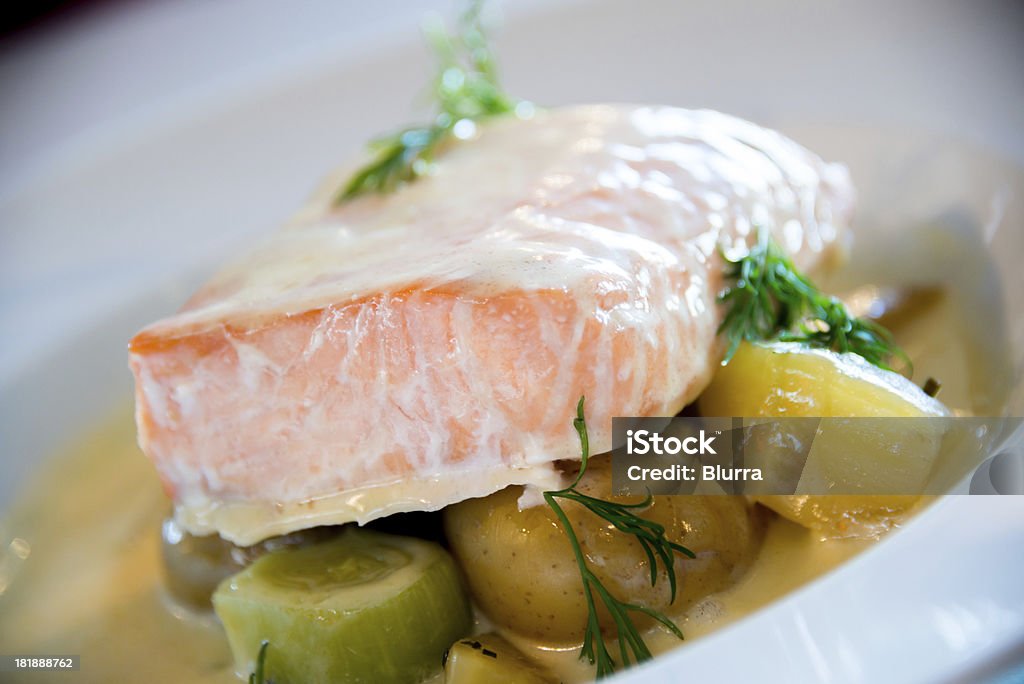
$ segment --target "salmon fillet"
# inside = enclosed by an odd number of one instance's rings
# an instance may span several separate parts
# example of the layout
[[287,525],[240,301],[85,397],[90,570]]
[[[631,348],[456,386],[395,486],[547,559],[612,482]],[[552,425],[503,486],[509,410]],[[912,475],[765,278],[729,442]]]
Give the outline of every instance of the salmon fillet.
[[715,302],[724,269],[718,249],[744,250],[756,225],[768,227],[801,268],[812,269],[827,256],[845,227],[853,199],[848,174],[778,134],[721,113],[660,107],[578,106],[485,124],[471,140],[455,141],[444,151],[433,174],[390,195],[365,197],[334,208],[331,200],[345,179],[339,173],[292,222],[254,251],[214,276],[178,313],[139,332],[130,343],[140,446],[155,465],[183,526],[195,534],[216,532],[239,545],[313,525],[369,520],[401,511],[430,510],[516,484],[549,489],[560,483],[553,461],[580,457],[571,421],[578,398],[585,394],[593,452],[610,448],[612,416],[671,415],[698,396],[723,354],[715,335],[721,314]]

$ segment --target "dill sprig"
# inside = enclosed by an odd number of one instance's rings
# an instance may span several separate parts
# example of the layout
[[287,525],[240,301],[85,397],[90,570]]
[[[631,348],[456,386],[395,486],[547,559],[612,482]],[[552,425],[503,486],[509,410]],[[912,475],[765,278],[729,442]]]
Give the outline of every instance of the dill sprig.
[[619,644],[621,666],[650,659],[652,655],[630,613],[642,613],[652,617],[680,639],[684,636],[674,622],[662,613],[649,607],[620,601],[612,595],[588,565],[578,538],[558,499],[575,502],[612,524],[618,531],[636,536],[649,560],[651,586],[656,584],[659,560],[666,571],[671,591],[671,602],[675,601],[677,586],[674,564],[674,553],[678,552],[690,558],[696,557],[688,548],[667,539],[662,525],[638,516],[636,511],[649,507],[653,498],[649,495],[643,502],[631,504],[613,502],[592,497],[582,493],[577,488],[587,468],[589,456],[589,442],[584,415],[584,398],[580,397],[577,408],[577,415],[573,422],[581,444],[581,466],[573,483],[564,489],[544,492],[544,499],[555,513],[569,540],[582,578],[584,595],[588,608],[588,618],[580,656],[596,666],[596,677],[601,678],[614,673],[616,664],[606,645],[597,615],[597,601],[601,600],[614,622]]
[[718,330],[729,342],[723,365],[730,361],[742,341],[765,341],[776,340],[794,342],[843,353],[855,353],[880,368],[891,370],[889,363],[894,357],[902,360],[909,370],[910,361],[888,330],[871,320],[852,316],[841,300],[821,292],[811,280],[799,272],[792,262],[771,238],[767,230],[758,230],[758,241],[745,255],[736,259],[726,258],[727,266],[725,276],[733,282],[720,293],[718,299],[729,308]]
[[337,204],[367,193],[387,193],[430,172],[439,149],[453,136],[469,137],[478,121],[516,111],[528,112],[531,106],[506,95],[500,87],[495,63],[481,18],[482,0],[471,1],[460,18],[457,34],[451,35],[440,29],[432,31],[428,35],[439,58],[440,67],[432,88],[439,110],[431,123],[409,127],[371,142],[369,147],[374,153],[373,159],[353,175],[336,198]]
[[265,678],[265,662],[267,649],[269,645],[269,641],[264,639],[261,643],[256,660],[254,671],[248,676],[248,684],[273,684],[272,680]]

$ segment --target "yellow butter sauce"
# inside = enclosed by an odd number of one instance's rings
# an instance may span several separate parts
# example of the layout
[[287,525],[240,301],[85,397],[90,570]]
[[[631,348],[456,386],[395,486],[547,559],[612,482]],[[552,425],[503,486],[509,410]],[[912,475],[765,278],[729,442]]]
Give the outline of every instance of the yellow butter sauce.
[[[694,605],[677,623],[687,639],[684,643],[661,628],[644,636],[648,645],[656,655],[684,645],[740,619],[828,571],[872,544],[873,540],[853,539],[820,541],[810,530],[774,516],[769,525],[758,557],[738,583],[726,591],[710,596]],[[588,681],[593,678],[593,667],[578,659],[579,647],[557,650],[508,635],[515,644],[549,669],[564,682]]]
[[[81,655],[79,672],[18,673],[18,681],[131,682],[236,682],[225,636],[213,617],[186,614],[166,600],[162,590],[159,527],[170,508],[150,463],[142,456],[135,443],[135,430],[129,407],[123,407],[95,431],[77,441],[45,466],[3,524],[6,557],[1,567],[9,585],[0,597],[0,651],[6,654]],[[24,560],[11,553],[7,539],[22,540]]]
[[[23,561],[8,549],[3,569],[12,577],[0,600],[0,641],[4,653],[81,655],[81,670],[76,673],[36,673],[25,676],[25,681],[152,682],[236,682],[233,665],[224,634],[213,616],[186,611],[167,598],[162,587],[159,527],[170,508],[152,468],[136,447],[134,427],[128,407],[121,408],[108,421],[53,460],[3,525],[8,536],[29,548]],[[704,601],[679,623],[691,640],[759,608],[855,554],[869,541],[818,541],[809,531],[777,518],[770,525],[760,556],[742,581],[727,592]],[[577,661],[577,650],[550,651],[517,639],[518,644],[567,680],[587,679],[589,670]],[[656,651],[679,645],[673,638],[653,635],[650,643]]]

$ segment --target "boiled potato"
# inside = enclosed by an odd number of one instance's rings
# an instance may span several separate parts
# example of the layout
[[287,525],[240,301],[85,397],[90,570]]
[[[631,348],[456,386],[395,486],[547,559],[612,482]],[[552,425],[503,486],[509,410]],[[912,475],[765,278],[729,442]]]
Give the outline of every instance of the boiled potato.
[[[924,490],[941,449],[945,420],[906,422],[832,420],[819,426],[798,476],[796,492],[834,490],[844,494],[825,496],[787,496],[759,495],[754,498],[787,518],[830,536],[857,535],[891,525],[894,519],[918,503],[918,495],[876,495],[872,492],[918,492]],[[901,375],[874,367],[858,356],[788,344],[743,344],[728,365],[719,370],[699,401],[700,412],[705,416],[861,418],[910,417],[941,417],[950,415],[944,406]],[[781,471],[778,452],[769,456]],[[786,470],[785,478],[795,477]]]
[[818,534],[822,539],[873,538],[897,525],[914,509],[921,505],[926,497],[907,495],[758,495],[750,498],[782,516]]
[[948,411],[941,402],[927,395],[911,381],[896,373],[875,367],[856,354],[841,354],[792,343],[753,344],[743,342],[729,363],[717,371],[712,382],[699,397],[699,410],[704,416],[781,417],[904,417],[947,416]]
[[453,644],[444,658],[444,684],[550,684],[555,679],[538,666],[530,661],[509,642],[497,634],[483,634],[460,640]]
[[[445,510],[445,528],[454,554],[465,570],[471,591],[484,613],[502,627],[549,644],[576,644],[582,639],[588,614],[580,573],[568,540],[550,507],[543,505],[520,511],[517,502],[523,488],[511,487],[485,498],[466,501]],[[574,502],[560,501],[575,530],[591,569],[618,600],[643,605],[668,613],[678,613],[702,597],[730,586],[752,560],[760,543],[760,524],[743,498],[719,496],[659,496],[641,515],[665,526],[668,539],[682,544],[697,554],[696,560],[676,555],[675,567],[679,586],[675,603],[670,605],[670,590],[665,571],[660,572],[656,586],[651,587],[649,563],[638,541]],[[620,501],[637,501],[636,497],[611,497],[610,460],[594,458],[579,489],[593,496]],[[599,605],[602,628],[611,629],[614,623]],[[639,625],[651,624],[646,615],[633,614]]]

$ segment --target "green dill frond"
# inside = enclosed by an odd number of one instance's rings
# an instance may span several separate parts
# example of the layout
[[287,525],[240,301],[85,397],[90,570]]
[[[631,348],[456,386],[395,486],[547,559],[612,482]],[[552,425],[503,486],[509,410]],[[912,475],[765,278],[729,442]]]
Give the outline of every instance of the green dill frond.
[[[574,529],[558,500],[573,501],[609,523],[619,531],[634,536],[640,543],[648,559],[652,587],[656,584],[659,565],[665,569],[670,585],[671,601],[676,600],[677,580],[674,566],[675,552],[694,559],[693,551],[667,539],[662,525],[641,517],[636,513],[649,506],[652,500],[650,496],[642,502],[631,504],[620,503],[599,499],[582,493],[577,488],[587,468],[589,459],[589,442],[584,413],[584,397],[577,404],[577,415],[573,422],[581,443],[581,464],[579,472],[571,485],[561,490],[544,492],[544,498],[558,519],[570,542],[581,576],[588,614],[580,656],[596,667],[596,675],[599,679],[614,673],[618,666],[624,667],[650,659],[652,655],[634,621],[632,614],[641,613],[651,617],[680,639],[684,637],[676,624],[661,612],[645,606],[620,601],[607,589],[591,569],[587,562]],[[619,645],[619,663],[611,655],[600,627],[597,609],[598,600],[604,605],[614,622]]]
[[730,283],[718,296],[718,301],[726,306],[726,312],[717,334],[724,335],[728,343],[723,365],[731,360],[740,343],[777,340],[793,342],[843,353],[855,353],[876,366],[891,371],[890,362],[897,357],[909,368],[909,359],[888,330],[871,320],[852,316],[840,299],[823,294],[815,284],[799,271],[778,245],[772,240],[767,230],[758,230],[758,241],[744,256],[734,259],[726,258],[725,277]]
[[494,59],[481,17],[483,1],[470,2],[460,18],[457,33],[450,34],[441,29],[427,32],[439,60],[438,73],[433,82],[432,95],[438,110],[431,122],[406,128],[371,142],[370,148],[374,155],[371,161],[354,174],[336,197],[336,205],[365,194],[393,192],[401,186],[431,172],[435,158],[449,139],[463,130],[472,130],[476,123],[493,117],[531,109],[528,105],[507,95],[501,88]]

